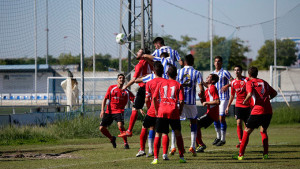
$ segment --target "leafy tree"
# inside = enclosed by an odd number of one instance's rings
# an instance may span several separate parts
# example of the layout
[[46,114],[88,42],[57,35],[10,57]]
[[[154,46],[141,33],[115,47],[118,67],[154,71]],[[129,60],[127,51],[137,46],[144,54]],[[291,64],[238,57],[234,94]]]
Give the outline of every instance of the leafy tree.
[[80,64],[80,55],[74,56],[71,55],[71,53],[65,54],[63,53],[59,55],[58,60],[60,65],[76,64]]
[[[297,45],[291,40],[287,39],[285,40],[277,40],[277,65],[284,66],[289,66],[294,63],[297,59],[296,54],[295,54],[297,51],[295,47]],[[255,61],[254,60],[250,65],[258,67],[258,69],[269,69],[269,65],[274,65],[274,41],[272,40],[266,40],[264,45],[260,48],[258,52],[258,56]]]

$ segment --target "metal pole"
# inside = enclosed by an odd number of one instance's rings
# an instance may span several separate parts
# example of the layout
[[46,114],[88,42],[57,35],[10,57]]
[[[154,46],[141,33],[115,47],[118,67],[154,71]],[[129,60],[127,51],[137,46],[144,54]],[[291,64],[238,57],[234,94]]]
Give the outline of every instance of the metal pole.
[[153,37],[153,2],[154,1],[150,0],[150,18],[149,18],[151,26],[150,24],[150,30],[149,45],[149,50],[150,48],[152,52],[153,46],[154,45],[151,45]]
[[[129,8],[128,15],[128,39],[129,43],[131,40],[131,0],[128,0],[128,10]],[[128,53],[128,67],[127,72],[130,73],[131,69],[131,51],[130,53],[131,47],[131,43],[130,43],[128,45],[129,50]],[[129,74],[128,79],[129,82],[131,78],[131,77]]]
[[210,0],[210,71],[214,70],[213,69],[213,0]]
[[144,0],[141,0],[141,48],[144,49],[145,47],[144,37],[145,31],[145,26],[144,21],[145,23],[144,18]]
[[274,67],[275,67],[274,71],[275,75],[274,82],[274,87],[277,91],[277,0],[274,0]]
[[[122,31],[122,24],[123,20],[122,16],[123,10],[123,0],[120,0],[120,22],[119,33],[123,32]],[[119,47],[119,72],[123,71],[122,70],[122,45],[118,45]]]
[[[93,77],[95,78],[95,67],[96,69],[95,60],[95,0],[93,0]],[[93,96],[94,104],[95,106],[95,80],[94,78],[93,80]],[[93,107],[93,112],[94,110],[94,106]]]
[[81,5],[80,12],[80,26],[81,32],[80,30],[81,36],[80,34],[81,42],[81,95],[82,93],[81,99],[82,103],[81,108],[81,112],[83,115],[85,111],[84,104],[84,39],[83,32],[84,34],[83,27],[83,0],[80,0],[80,7]]
[[48,64],[48,60],[49,50],[49,38],[48,40],[49,35],[48,20],[48,0],[46,0],[46,64]]
[[34,7],[34,21],[35,25],[34,32],[35,50],[35,82],[34,86],[35,92],[35,100],[37,103],[37,15],[36,0],[35,0]]

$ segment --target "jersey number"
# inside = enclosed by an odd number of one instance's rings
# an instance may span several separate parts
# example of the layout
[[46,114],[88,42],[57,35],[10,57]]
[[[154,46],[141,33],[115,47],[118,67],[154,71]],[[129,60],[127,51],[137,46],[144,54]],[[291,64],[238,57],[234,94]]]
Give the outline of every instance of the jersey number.
[[[170,99],[174,99],[175,87],[176,86],[169,87],[171,88],[171,94]],[[168,91],[168,86],[163,86],[164,92],[164,98],[169,98],[167,97]]]
[[261,92],[261,94],[264,94],[265,92],[264,83],[262,82],[258,82],[258,86],[261,86],[262,87]]

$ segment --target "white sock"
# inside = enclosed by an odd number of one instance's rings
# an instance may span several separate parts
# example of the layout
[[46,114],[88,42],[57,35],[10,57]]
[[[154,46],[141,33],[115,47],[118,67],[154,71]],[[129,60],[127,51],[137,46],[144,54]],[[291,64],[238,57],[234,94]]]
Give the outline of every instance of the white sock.
[[226,135],[226,131],[225,130],[221,130],[221,141],[223,141],[224,143]]
[[176,139],[174,131],[172,129],[171,140],[171,150],[174,148],[176,148],[175,143],[176,145]]
[[217,139],[221,139],[221,129],[219,128],[215,128],[215,130],[217,134]]
[[153,142],[154,144],[153,138],[149,138],[148,136],[148,143],[149,151],[147,152],[152,153],[153,153]]
[[197,132],[193,131],[191,133],[191,146],[189,146],[195,148],[196,142],[196,140]]

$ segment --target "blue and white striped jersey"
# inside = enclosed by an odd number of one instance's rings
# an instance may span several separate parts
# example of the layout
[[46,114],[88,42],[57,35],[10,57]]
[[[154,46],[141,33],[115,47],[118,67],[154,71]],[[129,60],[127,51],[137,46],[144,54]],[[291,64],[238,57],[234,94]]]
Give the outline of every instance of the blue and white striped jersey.
[[196,87],[198,82],[198,84],[201,83],[203,81],[201,73],[193,68],[192,66],[184,66],[183,68],[178,70],[177,73],[178,73],[177,78],[176,80],[183,86],[185,99],[185,104],[190,105],[195,105],[196,103]]
[[229,72],[228,71],[223,69],[222,67],[219,71],[219,72],[214,71],[211,73],[216,74],[219,76],[219,80],[215,85],[218,91],[219,96],[220,100],[229,100],[229,88],[227,91],[223,92],[221,92],[221,88],[226,85],[230,83],[230,81],[229,81],[231,76]]
[[168,53],[170,58],[171,58],[172,62],[173,65],[176,66],[175,63],[175,62],[180,60],[180,56],[178,52],[170,47],[168,46],[163,46],[159,49],[156,49],[152,54],[152,56],[159,57],[160,57],[160,54],[164,52],[167,52]]
[[[171,57],[163,58],[165,57],[159,58],[161,57],[154,57],[153,61],[160,61],[162,64],[164,68],[164,72],[162,76],[163,78],[168,79],[167,73],[168,69],[171,66],[169,65],[173,65],[173,61],[172,61]],[[145,83],[155,78],[155,76],[153,72],[152,74],[146,75],[146,76],[142,78],[143,82]]]

